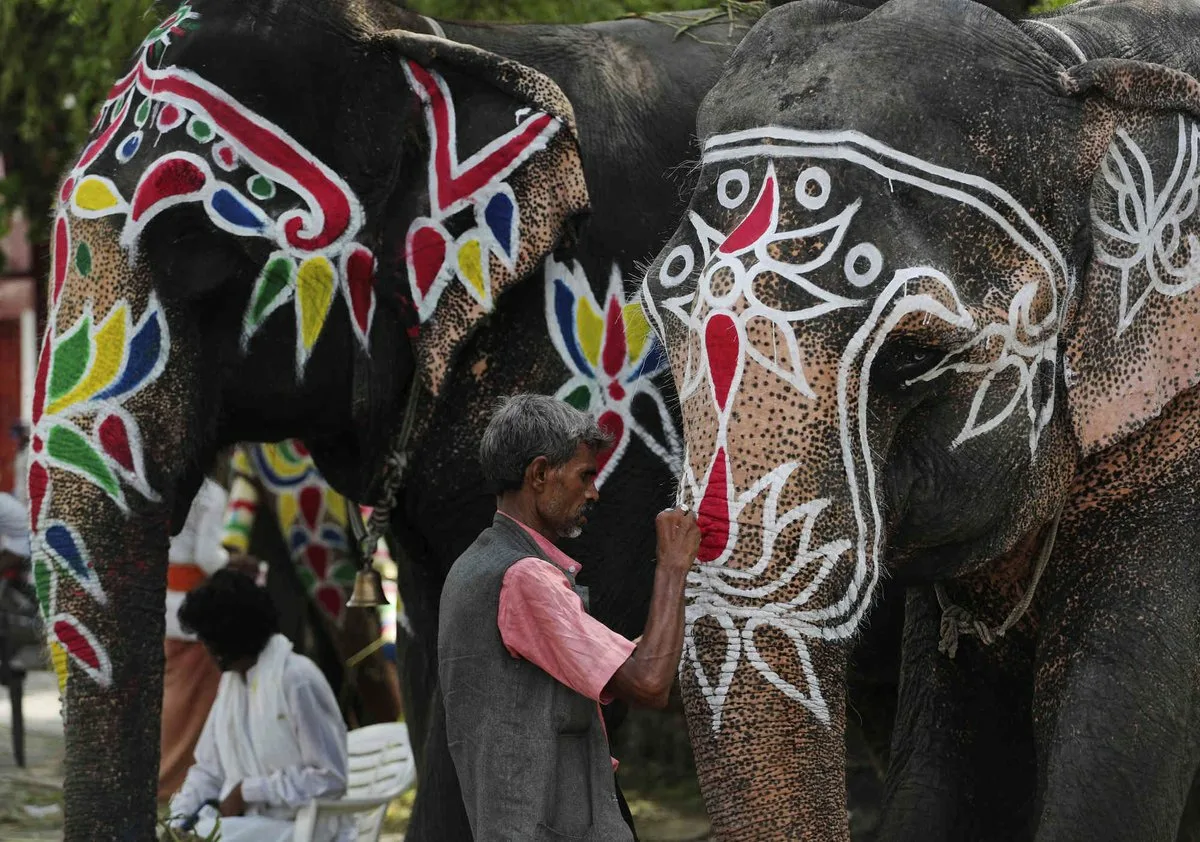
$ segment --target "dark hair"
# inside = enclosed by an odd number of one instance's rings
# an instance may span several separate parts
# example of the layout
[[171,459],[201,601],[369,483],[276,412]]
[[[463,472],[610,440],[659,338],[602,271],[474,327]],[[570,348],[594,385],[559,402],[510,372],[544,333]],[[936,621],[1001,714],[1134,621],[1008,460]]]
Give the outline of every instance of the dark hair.
[[178,617],[183,630],[194,634],[214,652],[230,660],[258,656],[279,628],[277,611],[268,593],[246,575],[229,569],[222,569],[214,573],[206,582],[187,594],[178,612]]
[[534,394],[516,394],[500,401],[483,435],[480,448],[480,462],[485,477],[494,492],[499,494],[520,489],[524,483],[526,469],[538,456],[545,456],[552,468],[560,467],[570,461],[581,443],[600,450],[612,443],[612,436],[600,427],[594,417],[552,397]]

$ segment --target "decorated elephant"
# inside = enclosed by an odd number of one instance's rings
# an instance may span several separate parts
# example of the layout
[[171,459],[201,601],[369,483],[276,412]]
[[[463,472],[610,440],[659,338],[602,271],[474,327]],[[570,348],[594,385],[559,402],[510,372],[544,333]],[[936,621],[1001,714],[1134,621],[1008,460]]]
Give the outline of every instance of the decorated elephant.
[[1200,6],[1175,0],[1088,2],[1020,23],[960,0],[893,0],[875,11],[816,0],[772,9],[743,41],[700,109],[701,170],[689,211],[644,278],[644,299],[665,345],[682,406],[686,452],[682,496],[697,508],[706,536],[689,588],[682,688],[704,797],[719,839],[847,839],[843,768],[846,661],[885,576],[909,585],[898,712],[880,838],[888,840],[1169,840],[1197,838],[1193,784],[1200,758],[1195,697],[1200,666],[1200,561],[1196,550],[1200,342]]
[[[344,715],[351,727],[397,721],[402,707],[396,669],[377,646],[352,667],[346,666],[355,656],[377,643],[383,630],[379,612],[350,610],[345,606],[352,591],[357,566],[347,508],[348,502],[325,482],[304,445],[295,439],[275,443],[241,445],[231,459],[232,481],[222,544],[231,551],[267,560],[269,569],[266,585],[273,595],[280,614],[281,629],[301,651],[316,661],[337,693]],[[386,549],[381,543],[378,552],[386,562]]]
[[[375,0],[292,0],[282,3],[187,2],[149,34],[103,104],[91,138],[61,185],[55,210],[48,324],[36,377],[29,486],[37,584],[52,645],[66,674],[66,837],[69,841],[152,838],[165,548],[218,448],[237,441],[303,440],[326,479],[348,498],[390,509],[404,571],[405,603],[414,633],[405,685],[427,700],[437,594],[444,571],[490,516],[491,499],[475,465],[475,438],[494,396],[517,389],[547,391],[596,412],[618,443],[604,458],[605,511],[595,519],[588,543],[570,549],[587,565],[595,614],[628,635],[641,628],[653,565],[652,513],[671,499],[682,450],[665,388],[670,378],[626,275],[654,254],[683,208],[696,105],[748,24],[724,15],[626,21],[583,28],[443,26]],[[435,839],[461,838],[454,772],[439,761],[436,708],[420,779],[451,815],[418,808],[413,837],[425,820]]]

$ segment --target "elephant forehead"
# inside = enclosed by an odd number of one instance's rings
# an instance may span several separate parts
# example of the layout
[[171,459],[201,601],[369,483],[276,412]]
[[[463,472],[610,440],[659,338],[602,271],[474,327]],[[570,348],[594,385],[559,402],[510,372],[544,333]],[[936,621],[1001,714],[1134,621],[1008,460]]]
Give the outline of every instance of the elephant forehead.
[[[1065,258],[1051,235],[1026,207],[998,184],[980,176],[954,170],[903,153],[858,132],[817,132],[768,127],[709,137],[702,162],[706,172],[690,218],[702,253],[690,260],[716,295],[728,294],[739,275],[752,284],[769,273],[791,281],[795,300],[787,306],[802,306],[803,293],[814,299],[812,306],[835,307],[876,298],[899,275],[924,266],[944,274],[966,294],[975,285],[974,299],[998,290],[1011,296],[1035,281],[1044,288],[1043,295],[1065,288],[1069,278]],[[679,260],[662,265],[664,287],[681,267]]]

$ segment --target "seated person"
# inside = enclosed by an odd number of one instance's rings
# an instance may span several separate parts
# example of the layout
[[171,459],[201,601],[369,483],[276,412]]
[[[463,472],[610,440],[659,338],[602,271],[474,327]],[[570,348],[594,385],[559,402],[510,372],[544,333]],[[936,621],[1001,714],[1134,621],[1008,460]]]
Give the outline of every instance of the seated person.
[[[345,792],[348,765],[346,730],[333,691],[314,662],[294,652],[291,642],[277,631],[278,619],[268,593],[243,574],[226,569],[215,572],[209,580],[188,594],[177,614],[183,628],[199,637],[223,673],[214,703],[196,745],[194,761],[179,792],[171,799],[170,814],[178,827],[192,827],[202,837],[209,835],[219,819],[222,842],[283,842],[292,838],[293,821],[300,807],[313,798],[337,798]],[[354,837],[354,825],[350,817],[323,818],[314,838],[319,842],[346,842]]]

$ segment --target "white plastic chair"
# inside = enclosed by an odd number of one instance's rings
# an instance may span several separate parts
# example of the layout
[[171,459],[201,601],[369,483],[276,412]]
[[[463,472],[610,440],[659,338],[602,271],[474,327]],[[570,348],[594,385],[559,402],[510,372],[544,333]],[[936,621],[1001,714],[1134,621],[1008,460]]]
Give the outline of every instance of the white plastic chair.
[[355,842],[374,842],[378,840],[388,804],[411,787],[415,782],[416,770],[406,725],[402,723],[382,723],[350,731],[348,735],[349,766],[347,791],[344,797],[337,799],[315,799],[303,807],[296,818],[292,842],[311,842],[319,818],[349,813],[354,815],[357,833]]

